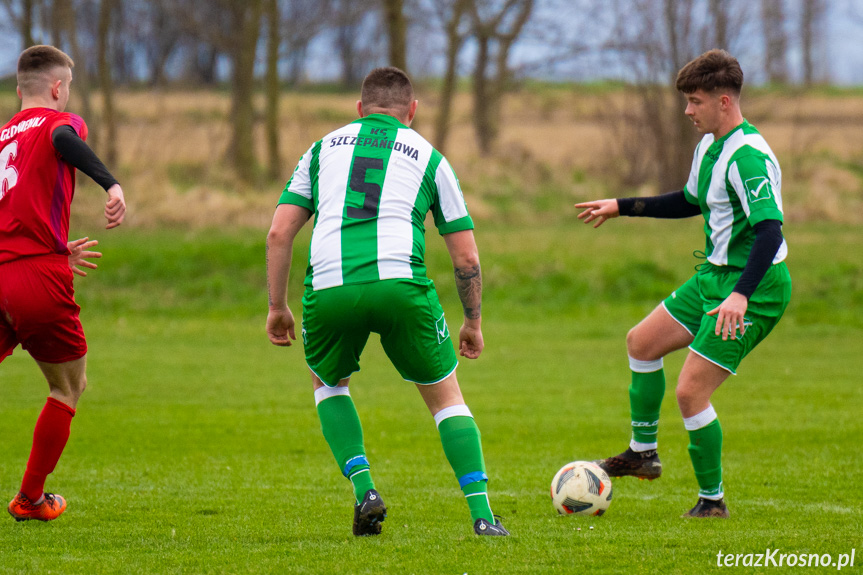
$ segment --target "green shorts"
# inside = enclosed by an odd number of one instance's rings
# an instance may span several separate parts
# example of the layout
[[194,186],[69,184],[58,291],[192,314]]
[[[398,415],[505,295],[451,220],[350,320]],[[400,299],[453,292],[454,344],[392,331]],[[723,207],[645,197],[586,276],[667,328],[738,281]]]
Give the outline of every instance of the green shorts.
[[721,335],[715,335],[716,317],[705,315],[716,308],[729,296],[742,273],[741,269],[704,264],[700,271],[663,301],[663,306],[672,317],[693,335],[694,339],[689,348],[699,355],[734,374],[742,359],[764,339],[780,320],[790,300],[791,290],[791,279],[785,262],[771,266],[749,300],[744,320],[745,332],[743,336],[723,341]]
[[384,351],[403,378],[414,383],[425,384],[439,383],[454,371],[458,363],[443,312],[432,281],[428,279],[394,279],[328,288],[315,291],[307,287],[303,297],[303,311],[302,330],[306,361],[310,369],[328,386],[334,386],[360,369],[359,359],[371,332],[379,333]]

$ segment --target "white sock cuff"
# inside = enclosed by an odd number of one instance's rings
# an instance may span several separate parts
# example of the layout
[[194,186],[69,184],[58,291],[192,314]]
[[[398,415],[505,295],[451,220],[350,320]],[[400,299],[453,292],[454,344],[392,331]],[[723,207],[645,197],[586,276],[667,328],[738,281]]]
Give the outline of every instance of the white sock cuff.
[[444,408],[434,415],[434,419],[437,427],[439,427],[442,421],[448,418],[458,416],[462,416],[473,417],[468,407],[464,404],[460,404]]
[[634,439],[630,441],[630,447],[633,451],[638,452],[642,452],[646,451],[655,450],[659,447],[657,442],[648,443],[636,442]]
[[631,371],[638,373],[649,373],[658,371],[663,369],[663,357],[656,360],[651,360],[647,361],[639,360],[629,356],[629,363]]
[[684,418],[684,425],[686,430],[691,431],[705,427],[717,419],[717,415],[714,406],[710,405],[707,409],[689,418]]
[[332,397],[344,395],[345,396],[350,396],[349,388],[346,386],[329,387],[325,385],[314,391],[315,401],[317,405],[324,400]]

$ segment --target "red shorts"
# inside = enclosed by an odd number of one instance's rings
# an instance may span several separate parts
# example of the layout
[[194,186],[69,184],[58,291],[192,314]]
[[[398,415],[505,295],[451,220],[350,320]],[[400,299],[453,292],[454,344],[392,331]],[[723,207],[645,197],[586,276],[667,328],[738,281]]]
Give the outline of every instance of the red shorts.
[[83,357],[87,351],[86,341],[79,317],[80,308],[74,300],[73,273],[68,264],[68,257],[63,255],[44,255],[24,258],[0,264],[0,361],[10,355],[18,343],[37,361],[48,363],[65,363]]

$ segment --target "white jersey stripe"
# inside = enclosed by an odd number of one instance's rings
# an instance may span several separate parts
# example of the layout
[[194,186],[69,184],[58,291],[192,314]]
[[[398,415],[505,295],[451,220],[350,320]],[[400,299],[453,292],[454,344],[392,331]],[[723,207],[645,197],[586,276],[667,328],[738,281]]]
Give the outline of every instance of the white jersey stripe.
[[414,131],[399,130],[395,141],[403,146],[410,146],[418,151],[418,161],[397,152],[391,154],[382,193],[377,225],[378,268],[380,279],[409,278],[414,274],[409,263],[413,248],[413,222],[404,214],[411,214],[420,189],[426,167],[431,157],[432,147]]
[[332,147],[327,144],[334,136],[357,136],[361,126],[357,124],[350,124],[324,138],[319,158],[319,169],[317,217],[310,248],[310,263],[314,272],[312,283],[313,290],[342,284],[341,247],[341,225],[345,207],[344,185],[348,178],[353,148],[348,146],[340,146]]

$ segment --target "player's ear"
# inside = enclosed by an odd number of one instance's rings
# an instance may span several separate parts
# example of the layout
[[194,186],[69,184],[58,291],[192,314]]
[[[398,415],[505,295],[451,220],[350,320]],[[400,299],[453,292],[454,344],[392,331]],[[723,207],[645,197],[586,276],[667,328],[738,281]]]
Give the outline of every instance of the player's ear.
[[417,110],[418,104],[418,100],[413,100],[410,106],[408,113],[407,121],[407,125],[410,125],[415,116]]
[[21,86],[16,86],[16,92],[19,99],[23,99],[22,93],[20,87]]
[[60,87],[62,83],[62,79],[56,79],[52,84],[51,94],[54,99],[59,99],[60,93]]
[[357,112],[359,118],[363,118],[364,117],[363,110],[362,102],[363,101],[359,100],[356,103]]

